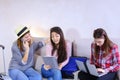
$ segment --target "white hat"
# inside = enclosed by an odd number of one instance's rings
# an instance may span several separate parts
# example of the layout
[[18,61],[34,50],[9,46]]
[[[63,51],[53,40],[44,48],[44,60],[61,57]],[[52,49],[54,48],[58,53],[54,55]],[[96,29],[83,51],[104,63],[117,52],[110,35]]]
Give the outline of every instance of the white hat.
[[15,31],[18,37],[19,38],[29,31],[30,31],[28,27],[24,26],[24,27],[19,26],[21,27],[18,27]]

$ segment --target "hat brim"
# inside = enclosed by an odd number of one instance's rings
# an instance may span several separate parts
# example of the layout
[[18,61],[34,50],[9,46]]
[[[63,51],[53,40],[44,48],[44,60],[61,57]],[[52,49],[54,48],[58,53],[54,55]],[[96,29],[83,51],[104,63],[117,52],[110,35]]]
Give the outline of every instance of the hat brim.
[[29,31],[31,30],[27,29],[22,33],[20,33],[22,34],[18,36],[18,39],[28,32]]

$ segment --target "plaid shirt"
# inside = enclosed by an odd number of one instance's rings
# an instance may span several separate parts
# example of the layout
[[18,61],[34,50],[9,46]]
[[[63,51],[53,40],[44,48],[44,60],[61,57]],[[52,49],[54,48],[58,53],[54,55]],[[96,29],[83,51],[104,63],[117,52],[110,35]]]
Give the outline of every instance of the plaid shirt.
[[118,70],[120,67],[120,55],[118,51],[118,46],[116,44],[111,48],[110,53],[111,54],[109,54],[105,57],[103,57],[103,53],[105,53],[105,51],[101,50],[100,50],[98,58],[96,59],[94,55],[95,54],[94,51],[94,44],[95,46],[94,42],[91,46],[91,57],[90,61],[91,59],[91,64],[95,64],[97,66],[105,70],[106,71],[110,72],[114,72],[118,71]]

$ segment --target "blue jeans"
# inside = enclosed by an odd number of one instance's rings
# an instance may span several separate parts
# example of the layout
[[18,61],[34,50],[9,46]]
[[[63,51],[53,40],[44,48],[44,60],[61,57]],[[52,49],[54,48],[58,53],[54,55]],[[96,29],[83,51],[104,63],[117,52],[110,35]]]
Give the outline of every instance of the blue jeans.
[[[49,80],[62,80],[62,78],[61,71],[58,69],[54,68],[48,69],[50,70],[46,70],[42,67],[44,66],[42,66],[41,72],[43,76],[44,77],[48,79]],[[49,76],[46,76],[47,75]]]
[[80,72],[79,72],[78,76],[80,80],[115,80],[116,74],[116,72],[110,72],[100,77],[97,77],[89,74],[82,71]]
[[99,80],[115,80],[117,73],[118,72],[109,72],[109,73],[98,78],[96,79]]
[[24,71],[21,71],[17,69],[10,69],[9,71],[9,75],[12,79],[13,80],[42,80],[42,78],[40,74],[41,73],[39,73],[32,68],[30,68]]

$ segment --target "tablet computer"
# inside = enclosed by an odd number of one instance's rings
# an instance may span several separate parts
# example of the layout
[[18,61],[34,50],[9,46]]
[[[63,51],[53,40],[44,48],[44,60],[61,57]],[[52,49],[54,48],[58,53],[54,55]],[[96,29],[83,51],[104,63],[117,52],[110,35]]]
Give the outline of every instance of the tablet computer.
[[45,56],[43,58],[42,56],[44,63],[44,64],[49,65],[53,68],[58,68],[58,63],[56,58],[51,56],[52,57]]

